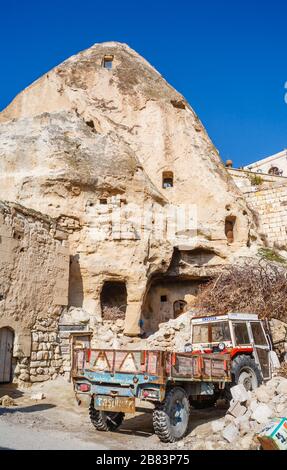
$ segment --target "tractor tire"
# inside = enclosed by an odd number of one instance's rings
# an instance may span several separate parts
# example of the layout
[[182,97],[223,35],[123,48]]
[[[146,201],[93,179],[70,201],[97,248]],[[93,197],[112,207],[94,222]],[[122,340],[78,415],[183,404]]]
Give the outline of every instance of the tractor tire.
[[259,367],[251,356],[245,355],[238,355],[232,362],[231,371],[233,379],[232,385],[236,385],[242,383],[245,387],[247,391],[251,391],[255,389],[261,385],[263,381],[263,377],[261,371]]
[[93,397],[90,403],[89,412],[90,420],[94,427],[99,431],[109,431],[113,432],[121,425],[124,419],[125,414],[121,412],[107,412],[94,409],[94,402]]
[[174,387],[167,392],[165,400],[156,407],[153,412],[153,425],[155,433],[163,443],[174,442],[179,440],[184,437],[188,429],[189,418],[190,414],[190,407],[188,397],[184,389],[180,387]]

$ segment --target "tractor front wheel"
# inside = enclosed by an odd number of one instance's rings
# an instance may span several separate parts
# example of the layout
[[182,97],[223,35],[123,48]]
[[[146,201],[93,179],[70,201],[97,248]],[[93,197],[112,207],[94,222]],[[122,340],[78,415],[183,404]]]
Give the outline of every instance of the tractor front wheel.
[[243,384],[247,391],[251,391],[255,389],[261,385],[263,381],[262,373],[259,367],[251,356],[245,355],[238,355],[232,362],[232,366],[231,370],[233,378],[234,384],[235,385],[239,384]]

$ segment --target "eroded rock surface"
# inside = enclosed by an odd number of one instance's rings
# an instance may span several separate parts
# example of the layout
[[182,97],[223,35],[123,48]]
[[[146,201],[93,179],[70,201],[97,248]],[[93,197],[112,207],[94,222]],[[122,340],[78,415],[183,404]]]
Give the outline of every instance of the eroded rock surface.
[[[134,336],[141,331],[138,322],[142,312],[147,333],[155,331],[159,323],[173,317],[174,302],[196,296],[198,280],[205,279],[221,265],[229,262],[242,253],[248,256],[252,244],[258,240],[255,220],[242,195],[227,173],[215,148],[198,118],[183,96],[176,92],[148,62],[125,44],[109,42],[95,45],[63,62],[24,90],[0,115],[0,166],[1,176],[0,197],[14,201],[52,216],[68,231],[71,257],[70,289],[69,306],[82,308],[91,315],[91,325],[102,316],[101,293],[105,280],[125,282],[127,291],[125,332]],[[188,222],[178,226],[172,239],[165,230],[159,236],[154,227],[155,214],[174,206],[196,206],[196,227]],[[150,215],[150,226],[145,220],[135,223],[132,208],[135,204],[142,213]],[[165,305],[158,305],[156,299],[166,289],[169,297]],[[162,287],[162,276],[173,278],[172,285]],[[104,68],[105,57],[112,61],[112,69]],[[121,211],[121,222],[117,223],[113,216]]]

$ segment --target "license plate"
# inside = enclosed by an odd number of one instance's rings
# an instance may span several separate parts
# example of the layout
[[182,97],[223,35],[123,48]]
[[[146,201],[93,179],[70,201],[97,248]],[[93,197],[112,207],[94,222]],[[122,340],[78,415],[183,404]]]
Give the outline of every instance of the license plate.
[[114,397],[100,396],[96,396],[94,401],[94,405],[96,409],[104,411],[119,412],[131,413],[135,413],[135,398],[126,397]]

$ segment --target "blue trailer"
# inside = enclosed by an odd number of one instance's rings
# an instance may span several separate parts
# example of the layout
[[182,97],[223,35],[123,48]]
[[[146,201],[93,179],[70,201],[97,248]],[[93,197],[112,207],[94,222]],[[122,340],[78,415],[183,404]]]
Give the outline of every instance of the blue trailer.
[[88,395],[90,400],[89,412],[91,421],[97,430],[104,431],[115,431],[122,423],[126,413],[134,413],[139,410],[146,409],[152,409],[154,430],[162,442],[173,442],[182,438],[187,433],[190,411],[190,403],[208,400],[212,402],[231,380],[230,363],[230,355],[222,354],[180,353],[149,350],[116,350],[83,349],[74,351],[73,366],[73,377],[75,394],[78,402]]

